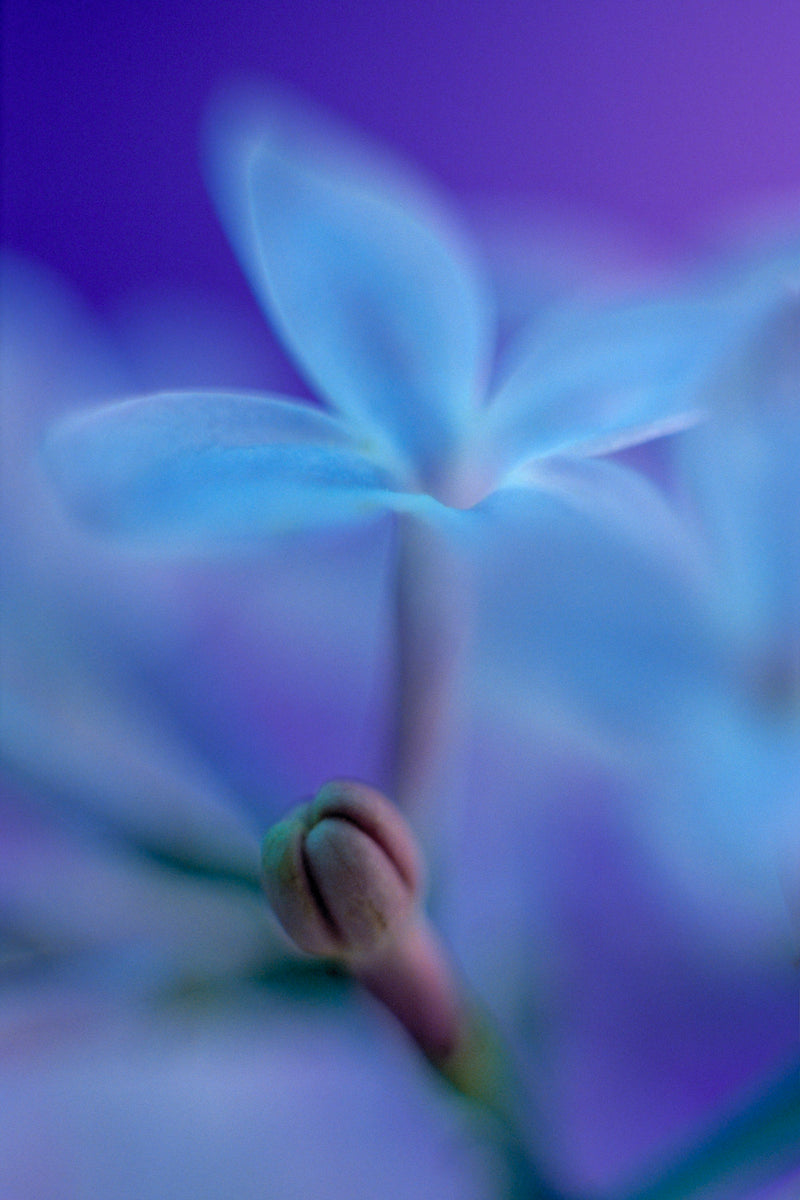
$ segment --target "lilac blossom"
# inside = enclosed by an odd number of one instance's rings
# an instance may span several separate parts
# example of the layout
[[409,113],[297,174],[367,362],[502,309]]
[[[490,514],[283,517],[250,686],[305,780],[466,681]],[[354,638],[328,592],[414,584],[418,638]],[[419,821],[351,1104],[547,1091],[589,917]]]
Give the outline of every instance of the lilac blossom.
[[[530,1104],[522,1121],[527,1150],[568,1190],[606,1191],[681,1143],[720,1098],[761,1072],[766,1060],[741,1036],[744,1070],[713,1081],[699,1101],[680,1071],[654,1103],[648,1065],[659,1062],[659,1016],[673,1014],[702,1038],[718,1015],[693,1023],[689,999],[654,1007],[643,1046],[629,1058],[623,1032],[658,986],[665,942],[688,996],[743,990],[732,1027],[785,985],[785,966],[771,947],[757,966],[693,962],[705,945],[682,912],[682,893],[642,878],[619,814],[619,795],[638,796],[629,766],[659,762],[664,715],[718,659],[721,622],[706,598],[703,548],[648,479],[606,455],[690,425],[738,337],[760,322],[785,267],[774,256],[729,278],[713,273],[685,292],[602,305],[568,301],[547,306],[515,352],[493,358],[490,300],[471,250],[447,211],[411,174],[329,123],[277,100],[265,109],[229,112],[216,126],[211,172],[221,214],[255,292],[324,405],[277,396],[195,391],[129,399],[66,417],[47,440],[46,461],[71,507],[92,529],[134,548],[112,553],[116,571],[200,557],[230,566],[232,551],[248,559],[303,535],[326,539],[359,525],[391,535],[390,598],[395,610],[399,682],[390,779],[423,834],[439,880],[432,906],[475,990],[488,1002],[521,1067]],[[439,1103],[432,1080],[408,1080],[379,1058],[404,1113],[378,1141],[378,1162],[367,1156],[362,1185],[400,1196],[473,1185],[477,1196],[494,1192],[485,1158],[465,1171],[464,1125],[457,1121],[458,1167],[443,1178],[441,1141],[415,1175],[384,1184],[386,1164],[408,1129],[419,1130]],[[304,1107],[319,1100],[304,1031],[278,1011],[263,1050],[280,1068],[274,1080]],[[326,1061],[332,1097],[370,1076],[371,1054],[353,1046],[351,1016],[341,1014]],[[221,1045],[216,1027],[186,1068],[238,1079],[236,1095],[262,1096],[236,1046]],[[622,935],[610,938],[604,973],[585,950],[585,909],[599,899]],[[565,830],[585,838],[590,864],[609,873],[606,891],[584,866],[558,866]],[[595,1022],[576,1001],[575,984],[594,978],[604,1002]],[[311,607],[318,621],[333,574],[313,560]],[[331,1157],[355,1161],[347,1139],[370,1123],[358,1105]],[[114,1158],[86,1153],[80,1180],[106,1179]],[[648,910],[657,945],[649,952],[625,913]],[[122,1056],[112,1044],[111,1069],[126,1072],[127,1049],[153,1033],[136,1021]],[[576,1059],[594,1053],[603,1082],[594,1096]],[[303,1165],[315,1187],[336,1186],[313,1154]],[[73,1119],[77,1143],[97,1111],[90,1100]],[[42,1112],[22,1071],[22,1112]],[[103,539],[85,538],[84,554],[111,555]],[[97,713],[107,681],[94,675],[89,689]],[[86,1100],[87,1082],[72,1062],[70,1084]],[[44,1103],[58,1124],[58,1077]],[[261,1150],[232,1164],[245,1176]],[[610,1145],[591,1128],[603,1111]],[[269,1126],[277,1145],[286,1140],[278,1119]],[[151,1170],[164,1172],[156,1141]],[[55,642],[70,641],[50,617]],[[230,811],[255,811],[238,796]],[[66,657],[70,679],[84,666]],[[592,820],[605,832],[592,844]]]

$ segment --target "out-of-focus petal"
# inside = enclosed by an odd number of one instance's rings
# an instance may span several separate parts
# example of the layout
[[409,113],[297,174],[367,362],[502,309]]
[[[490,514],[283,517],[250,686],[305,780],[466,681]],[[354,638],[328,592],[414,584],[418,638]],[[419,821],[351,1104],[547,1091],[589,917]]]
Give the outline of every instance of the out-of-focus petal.
[[775,637],[773,653],[778,655],[782,638],[785,653],[792,653],[785,639],[795,638],[794,653],[800,656],[800,269],[794,289],[779,289],[769,313],[744,344],[721,367],[709,395],[711,418],[707,425],[682,439],[682,466],[687,483],[700,508],[713,553],[722,577],[721,598],[729,619],[747,637]]
[[123,952],[140,954],[143,971],[147,963],[176,980],[255,970],[291,953],[259,895],[229,883],[202,879],[158,865],[125,846],[78,833],[68,825],[35,808],[22,793],[16,798],[0,796],[0,909],[13,931],[55,954],[103,951],[113,957]]
[[694,687],[678,697],[670,722],[665,725],[662,755],[653,759],[653,772],[641,810],[643,832],[660,856],[677,892],[687,897],[700,922],[717,945],[770,946],[783,951],[788,962],[793,943],[785,883],[800,880],[800,722],[798,714],[760,709],[753,697],[737,688],[737,681],[722,677],[697,680]]
[[800,291],[778,285],[770,310],[754,333],[722,365],[709,393],[711,416],[706,425],[685,435],[680,441],[683,481],[697,506],[715,570],[714,602],[726,645],[727,670],[721,677],[701,680],[675,711],[664,766],[657,773],[660,795],[652,831],[670,853],[678,884],[690,893],[711,927],[723,932],[735,913],[748,914],[752,925],[764,935],[789,941],[787,893],[791,896],[800,878],[800,495]]
[[[476,668],[479,678],[538,697],[543,706],[549,705],[620,739],[630,750],[658,735],[679,691],[698,673],[712,669],[717,651],[700,593],[674,553],[665,561],[659,556],[664,544],[649,547],[630,536],[630,530],[588,510],[580,491],[574,501],[567,486],[553,492],[515,488],[502,489],[466,515],[467,542],[476,558],[479,596]],[[664,531],[669,545],[674,530]]]
[[345,523],[382,512],[385,492],[393,487],[392,477],[369,457],[370,445],[354,443],[338,421],[312,406],[272,397],[179,393],[124,401],[71,417],[53,429],[44,448],[49,469],[72,510],[95,529],[174,552],[252,543],[269,534],[281,534]]
[[96,1024],[92,1035],[50,1037],[50,1045],[4,1067],[0,1098],[4,1115],[0,1135],[0,1190],[7,1195],[35,1195],[38,1200],[67,1200],[75,1196],[114,1196],[116,1200],[213,1200],[234,1195],[243,1200],[339,1199],[345,1190],[349,1196],[409,1200],[434,1196],[443,1200],[491,1200],[498,1195],[498,1161],[472,1140],[469,1123],[452,1108],[423,1065],[409,1056],[404,1042],[364,1011],[354,1021],[350,1012],[270,1001],[245,993],[224,1012],[190,1012],[179,1007],[154,1015],[125,1011]]
[[571,300],[606,303],[652,284],[657,268],[652,248],[633,242],[630,230],[598,219],[596,214],[538,206],[532,212],[530,204],[485,197],[470,206],[470,225],[476,232],[494,285],[501,350],[500,374],[505,377],[504,355],[534,323],[553,308]]
[[775,939],[754,940],[740,909],[731,906],[729,930],[710,930],[703,911],[692,908],[656,835],[642,830],[652,810],[642,811],[642,789],[629,778],[627,761],[605,757],[535,696],[493,687],[486,678],[475,682],[458,752],[466,792],[458,819],[443,826],[436,917],[478,994],[484,995],[512,1047],[528,1088],[527,1131],[551,1178],[569,1195],[629,1195],[633,1180],[676,1159],[694,1139],[717,1120],[718,1109],[769,1076],[796,1047],[796,970]]
[[[64,283],[39,264],[5,250],[0,253],[0,318],[3,340],[2,385],[0,392],[0,410],[4,424],[0,452],[4,452],[2,482],[7,482],[7,473],[16,466],[18,470],[26,459],[17,440],[27,431],[39,432],[47,420],[69,407],[118,394],[131,384],[89,311]],[[30,433],[24,448],[29,449]]]
[[135,652],[128,642],[144,624],[156,631],[162,653],[187,614],[174,615],[175,581],[166,571],[117,558],[83,537],[60,514],[42,474],[36,449],[45,418],[82,399],[118,388],[121,378],[109,349],[77,299],[43,268],[5,255],[0,265],[2,287],[3,347],[0,518],[3,560],[0,606],[0,760],[6,773],[36,798],[40,815],[51,811],[140,845],[153,854],[172,855],[214,871],[256,877],[257,851],[254,834],[226,792],[192,752],[180,746],[157,703],[144,699]]
[[703,545],[694,530],[660,489],[643,474],[616,461],[601,458],[549,455],[544,458],[530,460],[509,477],[508,486],[525,485],[562,498],[572,508],[618,532],[643,550],[667,563],[687,580],[701,587],[707,580],[708,570]]
[[[137,657],[137,638],[142,647],[144,610],[155,655],[172,654],[177,639],[168,605],[176,598],[154,571],[115,573],[116,560],[92,557],[66,527],[59,555],[44,533],[29,545],[11,529],[5,561],[0,614],[0,763],[7,774],[39,797],[40,810],[53,808],[73,821],[103,829],[157,854],[170,855],[224,873],[255,877],[258,859],[253,832],[229,791],[215,778],[198,753],[183,746],[163,704],[143,687],[144,656]],[[274,776],[263,773],[263,790],[279,790]],[[28,528],[39,535],[39,524]],[[19,492],[20,506],[28,498]]]
[[[98,648],[85,646],[80,622],[59,621],[51,609],[22,620],[17,609],[23,598],[6,596],[1,648],[3,657],[0,715],[0,762],[8,774],[39,797],[39,811],[54,810],[73,823],[97,827],[156,855],[172,856],[201,870],[257,879],[257,845],[255,836],[233,798],[204,765],[170,733],[163,711],[142,701],[123,667]],[[264,777],[261,784],[267,792],[274,781]]]
[[312,115],[281,99],[255,106],[240,105],[218,121],[212,156],[213,186],[227,230],[256,291],[295,357],[319,391],[360,429],[384,440],[387,454],[431,490],[445,467],[486,372],[490,326],[487,303],[474,265],[450,219],[410,174],[320,115]]
[[716,297],[713,293],[685,299],[680,297],[626,301],[604,306],[577,304],[558,306],[536,324],[515,365],[485,412],[476,440],[500,475],[528,459],[554,453],[600,454],[686,427],[697,420],[702,403],[700,388],[713,362],[731,341],[747,314],[739,299]]

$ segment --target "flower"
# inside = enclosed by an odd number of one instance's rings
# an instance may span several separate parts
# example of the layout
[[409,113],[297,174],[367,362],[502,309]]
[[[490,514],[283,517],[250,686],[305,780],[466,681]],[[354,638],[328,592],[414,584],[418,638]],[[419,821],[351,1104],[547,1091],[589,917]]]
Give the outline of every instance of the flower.
[[[507,581],[491,567],[492,548],[498,540],[513,556],[541,543],[548,568],[524,579],[541,597],[536,669],[558,676],[565,692],[597,701],[598,686],[644,646],[592,617],[633,589],[643,645],[660,639],[664,608],[682,609],[672,566],[657,563],[651,544],[671,560],[685,556],[685,540],[655,487],[620,463],[596,457],[690,423],[712,364],[763,304],[768,282],[756,271],[732,287],[713,277],[697,290],[598,305],[567,300],[539,313],[529,334],[503,364],[493,361],[492,301],[472,250],[448,211],[413,175],[329,120],[278,96],[222,106],[210,136],[212,189],[229,236],[262,306],[324,406],[273,395],[183,392],[130,399],[72,415],[52,431],[45,450],[49,469],[68,505],[88,526],[145,551],[173,557],[274,547],[292,533],[382,523],[393,513],[399,699],[395,765],[384,785],[407,808],[430,788],[453,703],[453,681],[469,637],[470,568],[504,595]],[[529,596],[515,593],[495,631],[510,652],[528,631]],[[329,774],[354,774],[348,764],[337,764]],[[600,688],[603,710],[616,701]],[[330,587],[329,572],[310,593]],[[585,614],[575,637],[575,612]]]
[[[6,254],[0,264],[5,369],[2,388],[3,476],[0,517],[5,552],[0,611],[1,656],[0,753],[5,784],[2,799],[3,906],[24,939],[47,950],[99,951],[103,947],[133,946],[189,972],[239,969],[274,953],[277,943],[252,895],[231,892],[230,881],[258,880],[258,841],[225,788],[171,728],[163,709],[138,679],[137,664],[126,649],[144,617],[161,625],[162,647],[167,647],[173,583],[163,570],[131,569],[121,557],[89,542],[53,507],[36,452],[42,425],[80,397],[119,388],[122,372],[110,347],[74,296],[41,268]],[[93,891],[105,898],[101,907],[91,898]]]
[[50,505],[33,445],[52,411],[121,385],[116,357],[73,295],[43,269],[9,256],[2,262],[4,487],[0,517],[4,539],[0,727],[0,1105],[0,1192],[65,1200],[68,1195],[215,1197],[233,1188],[241,1196],[308,1194],[335,1200],[346,1177],[349,1190],[407,1200],[424,1191],[455,1198],[490,1196],[502,1163],[474,1137],[471,1124],[378,1010],[357,1002],[342,979],[298,966],[258,893],[258,841],[237,800],[139,679],[128,647],[143,619],[162,625],[160,646],[174,656],[169,634],[176,579],[157,565],[134,564],[87,540]]
[[[780,266],[750,331],[718,362],[703,391],[710,419],[671,441],[671,468],[683,525],[696,541],[697,571],[691,585],[658,599],[650,581],[627,576],[625,606],[618,610],[615,596],[597,594],[591,608],[573,607],[569,622],[576,642],[559,645],[562,670],[571,685],[583,669],[594,675],[595,691],[584,686],[580,696],[583,719],[596,731],[613,727],[628,756],[624,770],[636,780],[633,792],[640,833],[689,899],[699,923],[716,946],[740,954],[744,945],[787,947],[787,891],[795,893],[800,846],[797,654],[800,606],[797,592],[800,496],[796,466],[800,425],[796,279],[800,278],[800,252],[795,244],[766,261]],[[519,643],[512,652],[501,635],[485,640],[476,670],[518,697],[524,707],[531,679],[550,697],[555,691],[542,666],[540,620],[546,598],[531,586],[533,561],[511,535],[494,546],[490,566],[511,583],[488,598],[496,614],[487,631],[517,619]],[[605,631],[611,653],[582,662],[585,624],[598,620]],[[618,620],[626,621],[631,652],[621,667],[615,649],[624,640],[615,632]],[[599,556],[587,535],[583,562],[593,566]],[[654,637],[656,610],[660,634]]]
[[472,508],[498,488],[532,485],[518,469],[565,456],[585,458],[636,443],[692,422],[700,382],[759,302],[751,295],[677,295],[605,305],[557,304],[536,324],[499,383],[488,385],[492,367],[492,304],[472,250],[443,206],[407,172],[320,116],[277,98],[218,120],[211,171],[219,210],[258,298],[294,358],[325,404],[325,408],[274,396],[182,393],[131,400],[73,417],[49,439],[49,465],[72,509],[94,527],[173,552],[362,518],[386,509],[434,517],[436,507]]
[[[670,751],[663,774],[665,794],[653,833],[684,848],[681,865],[686,886],[700,894],[706,913],[721,924],[736,924],[741,937],[749,914],[754,932],[787,940],[787,928],[779,916],[800,883],[800,491],[800,253],[762,321],[721,367],[709,399],[710,421],[683,439],[677,468],[707,542],[713,582],[711,598],[722,647],[717,675],[704,678],[676,707]],[[693,840],[680,836],[690,820],[696,832]],[[700,868],[701,857],[714,863]]]
[[[492,671],[470,694],[487,726],[473,751],[481,769],[456,810],[432,816],[434,865],[443,897],[436,905],[471,979],[492,1002],[539,1099],[552,1079],[539,1060],[556,1043],[538,1030],[542,960],[531,952],[542,905],[529,903],[534,885],[561,897],[558,862],[545,862],[535,836],[551,765],[532,805],[532,762],[525,711],[507,719],[520,696],[557,724],[563,752],[564,709],[573,705],[618,735],[649,741],[682,687],[713,659],[714,640],[701,605],[687,605],[690,543],[654,487],[619,463],[592,456],[686,424],[725,348],[758,316],[780,270],[774,263],[679,297],[600,307],[560,304],[539,317],[525,350],[500,373],[491,404],[480,408],[477,395],[491,374],[487,301],[468,250],[439,205],[404,172],[367,154],[353,139],[275,102],[264,116],[223,129],[218,203],[250,278],[296,358],[338,414],[280,397],[190,393],[130,400],[66,419],[48,440],[47,462],[74,509],[92,526],[162,555],[265,545],[279,535],[397,515],[400,541],[396,583],[401,683],[398,716],[401,766],[414,768],[425,756],[426,740],[441,743],[437,720],[461,701],[450,670],[463,647],[458,629],[448,649],[447,600],[456,623],[466,608],[449,572],[468,559],[479,581],[475,660]],[[553,1173],[591,1188],[625,1175],[656,1148],[677,1141],[675,1111],[698,1081],[677,1076],[661,1109],[651,1083],[664,1031],[649,1019],[645,1051],[631,1063],[612,1033],[632,1012],[609,1004],[569,1047],[544,1127],[554,1134],[546,1149]],[[592,871],[609,859],[609,892],[625,898],[616,914],[602,888],[603,913],[620,918],[633,946],[608,939],[602,994],[651,998],[664,976],[660,945],[645,955],[626,916],[654,896],[638,877],[629,886],[612,849],[574,872],[564,870],[563,891],[589,906],[599,897]],[[574,1100],[575,1058],[585,1044],[615,1047],[613,1085],[587,1107],[616,1121],[613,1146],[594,1144]],[[725,996],[743,975],[705,962],[686,985],[691,995]],[[745,969],[745,1012],[756,1011],[762,995],[783,994],[784,977],[771,961],[754,981]],[[486,970],[486,930],[465,930],[463,915],[477,906],[492,920],[501,971]],[[586,929],[580,926],[545,966],[568,974]],[[532,1107],[525,1110],[524,1139],[536,1155],[542,1123]],[[604,789],[592,762],[582,786],[600,807]],[[667,940],[688,932],[670,908]],[[733,1087],[730,1077],[707,1086],[714,1101]],[[557,1139],[578,1128],[581,1143],[565,1152]],[[689,1028],[698,1028],[693,1008],[677,1004]],[[682,981],[687,958],[675,950],[674,973]],[[314,590],[313,608],[325,608],[325,591]],[[763,1064],[756,1054],[746,1065],[755,1074]],[[579,807],[574,822],[584,828],[587,809]],[[416,793],[405,779],[407,808]]]

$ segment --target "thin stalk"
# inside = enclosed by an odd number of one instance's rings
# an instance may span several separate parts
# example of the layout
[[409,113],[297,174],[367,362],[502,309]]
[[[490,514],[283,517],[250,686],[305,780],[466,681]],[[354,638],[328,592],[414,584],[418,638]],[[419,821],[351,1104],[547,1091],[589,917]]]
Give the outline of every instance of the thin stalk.
[[695,1197],[707,1196],[716,1200],[735,1200],[753,1189],[779,1180],[782,1175],[800,1167],[800,1059],[775,1080],[770,1081],[761,1093],[733,1113],[675,1164],[637,1188],[624,1194],[619,1200],[691,1200]]

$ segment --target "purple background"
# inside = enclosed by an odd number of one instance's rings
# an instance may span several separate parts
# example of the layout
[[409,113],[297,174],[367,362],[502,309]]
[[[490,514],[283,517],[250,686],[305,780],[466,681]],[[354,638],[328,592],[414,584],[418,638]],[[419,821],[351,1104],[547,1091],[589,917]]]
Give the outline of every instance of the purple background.
[[450,190],[467,196],[479,193],[578,206],[620,222],[664,247],[682,246],[733,205],[800,190],[800,69],[800,6],[796,0],[648,3],[643,0],[407,0],[403,4],[352,0],[234,0],[224,3],[82,0],[4,0],[4,240],[60,269],[96,306],[113,306],[124,294],[165,281],[177,287],[198,287],[247,305],[246,290],[212,212],[198,168],[198,125],[210,94],[234,74],[242,72],[289,82],[401,150]]

